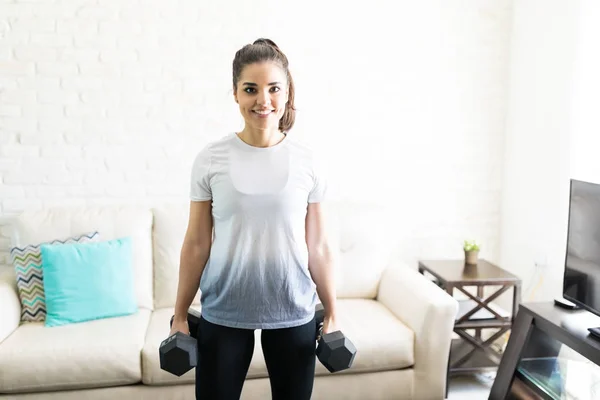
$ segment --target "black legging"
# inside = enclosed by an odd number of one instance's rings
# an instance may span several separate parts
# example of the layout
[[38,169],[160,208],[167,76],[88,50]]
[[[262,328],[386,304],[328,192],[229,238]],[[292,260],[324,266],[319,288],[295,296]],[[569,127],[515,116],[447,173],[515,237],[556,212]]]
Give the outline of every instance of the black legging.
[[[255,338],[253,329],[245,329],[231,328],[213,324],[201,318],[198,331],[198,364],[196,368],[196,400],[239,400],[248,369],[253,355]],[[308,323],[297,327],[281,329],[265,330],[261,331],[261,343],[269,376],[273,400],[309,400],[312,394],[315,368],[316,323],[314,319]]]

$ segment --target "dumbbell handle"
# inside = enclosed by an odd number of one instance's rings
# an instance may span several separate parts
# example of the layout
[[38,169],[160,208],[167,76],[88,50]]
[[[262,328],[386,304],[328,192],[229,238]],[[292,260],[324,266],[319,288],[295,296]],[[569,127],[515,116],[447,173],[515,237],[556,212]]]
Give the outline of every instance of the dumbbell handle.
[[[193,338],[196,338],[200,319],[202,314],[198,311],[190,308],[188,311],[187,318],[188,326],[190,334]],[[171,328],[174,320],[174,315],[173,315],[170,320],[170,326]]]
[[[317,329],[316,336],[317,334],[317,342],[323,335],[324,321],[325,317],[324,308],[322,304],[318,304],[315,309],[315,317]],[[336,332],[340,332],[338,331],[334,331]],[[329,333],[335,333],[331,332]]]
[[[320,341],[324,334],[323,335],[324,324],[322,323],[317,326],[317,341]],[[343,335],[343,333],[339,330],[335,330],[337,331],[330,332],[324,335],[328,335],[334,334],[339,332],[339,333]]]
[[321,336],[321,335],[323,327],[325,314],[324,313],[324,308],[322,304],[318,304],[315,309],[315,316],[317,332],[316,331],[317,341]]

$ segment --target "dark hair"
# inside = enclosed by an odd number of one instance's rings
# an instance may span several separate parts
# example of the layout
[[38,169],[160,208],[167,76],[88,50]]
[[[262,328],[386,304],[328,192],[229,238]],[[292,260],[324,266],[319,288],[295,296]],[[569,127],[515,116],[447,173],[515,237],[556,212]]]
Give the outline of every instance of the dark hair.
[[288,92],[288,101],[286,104],[284,113],[279,122],[279,129],[283,132],[289,131],[293,127],[295,120],[294,91],[294,83],[291,75],[289,71],[288,60],[286,56],[272,40],[263,38],[259,38],[252,44],[246,45],[236,52],[233,62],[233,86],[237,92],[237,85],[244,67],[250,64],[271,61],[277,63],[285,71],[289,87]]

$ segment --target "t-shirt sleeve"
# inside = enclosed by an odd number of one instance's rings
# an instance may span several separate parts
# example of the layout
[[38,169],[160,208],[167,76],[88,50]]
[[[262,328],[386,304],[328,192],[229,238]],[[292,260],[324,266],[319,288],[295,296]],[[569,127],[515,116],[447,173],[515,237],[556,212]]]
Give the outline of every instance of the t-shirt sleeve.
[[190,193],[190,199],[193,201],[204,201],[212,199],[212,191],[210,185],[211,154],[209,146],[207,146],[199,152],[193,163],[191,172]]
[[313,185],[312,189],[309,194],[308,199],[308,203],[317,203],[325,201],[327,196],[328,186],[328,177],[325,169],[323,164],[319,158],[315,157],[313,160],[312,174],[313,176]]

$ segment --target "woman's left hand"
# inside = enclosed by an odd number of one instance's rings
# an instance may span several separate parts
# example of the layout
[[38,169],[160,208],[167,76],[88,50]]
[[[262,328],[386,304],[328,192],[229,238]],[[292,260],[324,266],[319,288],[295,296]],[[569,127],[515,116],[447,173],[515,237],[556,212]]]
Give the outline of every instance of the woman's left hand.
[[340,329],[336,321],[335,317],[325,317],[324,320],[322,334],[323,335],[334,332],[340,330]]

